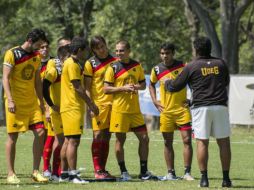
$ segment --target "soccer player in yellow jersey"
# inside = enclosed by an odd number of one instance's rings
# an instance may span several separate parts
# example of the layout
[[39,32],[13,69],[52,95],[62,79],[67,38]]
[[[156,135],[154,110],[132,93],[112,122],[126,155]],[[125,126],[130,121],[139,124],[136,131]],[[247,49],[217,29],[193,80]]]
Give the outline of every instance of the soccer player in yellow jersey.
[[[53,130],[53,131],[55,138],[53,145],[53,155],[52,174],[50,177],[51,182],[52,181],[57,181],[59,180],[60,172],[60,153],[64,140],[63,132],[62,123],[60,112],[60,99],[61,83],[62,64],[69,56],[69,49],[68,45],[60,47],[59,46],[57,53],[57,58],[53,59],[50,59],[47,66],[45,77],[43,81],[43,94],[44,98],[49,106],[50,106],[50,113],[51,123]],[[67,165],[66,161],[64,159],[62,163],[62,164]]]
[[[44,128],[42,114],[44,111],[44,106],[42,94],[42,88],[39,68],[41,63],[41,59],[38,50],[41,45],[46,38],[44,31],[40,29],[34,29],[27,34],[25,42],[21,46],[15,47],[7,51],[4,58],[3,69],[3,84],[5,93],[6,123],[7,131],[8,135],[6,145],[6,156],[8,172],[7,182],[9,183],[16,184],[20,182],[16,175],[14,168],[16,149],[16,144],[19,132],[25,132],[29,130],[32,130],[34,134],[33,151],[33,174],[32,176],[35,181],[44,182],[48,181],[39,172],[40,161],[42,154],[44,138]],[[37,98],[39,98],[40,106],[38,103]]]
[[129,131],[133,131],[137,137],[139,141],[139,151],[138,149],[140,160],[140,173],[139,178],[143,180],[157,179],[157,177],[152,175],[147,168],[147,164],[149,145],[149,139],[146,126],[142,115],[140,109],[138,95],[138,90],[144,90],[146,87],[144,72],[141,64],[134,60],[129,58],[130,50],[130,45],[128,41],[122,40],[116,43],[116,55],[119,60],[115,63],[109,66],[105,74],[104,83],[104,92],[107,94],[113,94],[112,111],[110,125],[110,132],[114,132],[116,137],[115,151],[117,160],[121,171],[121,176],[122,180],[127,181],[131,179],[131,177],[128,172],[125,165],[124,154],[124,145],[126,138],[126,133]]
[[[87,183],[87,181],[83,180],[78,177],[78,171],[76,170],[77,160],[77,153],[78,147],[80,143],[80,138],[83,131],[84,115],[84,100],[88,106],[95,115],[98,115],[99,112],[97,107],[91,100],[87,95],[83,86],[84,83],[83,78],[83,66],[80,64],[85,62],[87,47],[87,43],[83,38],[79,37],[75,37],[72,41],[70,45],[70,52],[71,56],[64,62],[61,78],[61,92],[60,111],[63,125],[63,129],[65,140],[63,146],[61,150],[61,158],[66,157],[67,159],[68,166],[62,169],[60,181],[69,181],[73,183]],[[68,173],[68,167],[70,171]]]
[[[50,158],[51,160],[52,149],[54,141],[54,131],[53,133],[50,117],[49,112],[49,108],[47,104],[45,104],[45,112],[43,116],[45,129],[46,134],[45,135],[45,139],[43,153],[43,173],[44,177],[50,177],[51,175]],[[45,78],[45,75],[47,67],[49,61],[52,57],[50,55],[50,43],[48,39],[46,39],[41,45],[39,50],[41,57],[40,75],[42,80]]]
[[[192,156],[193,152],[191,138],[192,129],[191,126],[191,117],[190,113],[189,108],[186,104],[186,88],[176,93],[172,93],[165,90],[163,80],[166,78],[174,78],[180,74],[184,66],[183,62],[174,59],[175,46],[168,42],[161,45],[160,52],[160,57],[162,62],[157,65],[153,68],[151,72],[149,90],[154,104],[160,113],[160,130],[164,139],[164,155],[168,171],[168,174],[162,179],[167,180],[174,180],[178,179],[175,174],[174,163],[174,157],[173,140],[174,132],[177,128],[180,130],[184,146],[183,154],[184,156],[185,173],[183,178],[187,180],[195,180],[190,174],[191,170]],[[156,90],[155,85],[158,81],[160,84],[160,101],[156,99]]]
[[90,40],[90,45],[91,49],[94,54],[85,64],[84,72],[85,80],[85,87],[89,96],[99,108],[99,114],[96,118],[92,116],[93,140],[91,148],[94,167],[95,177],[97,179],[104,179],[115,178],[108,173],[105,168],[108,156],[109,150],[109,143],[111,135],[109,131],[110,118],[112,103],[112,95],[104,94],[103,89],[104,83],[103,85],[104,76],[105,72],[109,65],[116,61],[118,59],[109,53],[105,39],[101,36],[95,36]]

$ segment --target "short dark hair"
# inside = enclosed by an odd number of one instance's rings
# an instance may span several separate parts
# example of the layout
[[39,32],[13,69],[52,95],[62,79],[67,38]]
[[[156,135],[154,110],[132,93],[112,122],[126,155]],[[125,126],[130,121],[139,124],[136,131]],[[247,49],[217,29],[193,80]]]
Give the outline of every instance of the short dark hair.
[[83,50],[87,48],[88,47],[88,43],[84,38],[80,37],[74,37],[71,42],[71,44],[69,44],[69,47],[70,53],[75,55],[77,54],[79,49]]
[[106,46],[106,42],[105,38],[99,35],[95,35],[97,36],[92,37],[90,41],[90,46],[91,50],[92,50],[97,47],[100,42],[104,43]]
[[49,46],[50,44],[50,42],[47,37],[43,40],[43,41],[47,43]]
[[166,42],[162,44],[160,48],[160,49],[167,50],[171,50],[173,54],[175,51],[175,45],[169,42]]
[[62,40],[71,41],[71,38],[67,37],[62,37],[58,39],[57,42],[57,47],[60,47],[61,45],[61,43],[60,43]]
[[207,37],[201,36],[203,37],[199,37],[195,39],[193,43],[196,53],[197,54],[201,56],[209,56],[211,53],[212,43],[211,45],[211,40]]
[[69,57],[70,55],[69,49],[69,45],[64,45],[66,46],[62,46],[57,49],[57,55],[60,60],[64,58],[65,57]]
[[130,43],[126,40],[119,40],[116,44],[116,45],[119,44],[123,44],[124,45],[126,49],[130,50],[131,48]]
[[45,33],[42,29],[41,29],[36,28],[34,29],[28,33],[26,37],[26,41],[29,41],[27,40],[31,39],[33,43],[34,43],[40,40],[46,41],[47,39]]

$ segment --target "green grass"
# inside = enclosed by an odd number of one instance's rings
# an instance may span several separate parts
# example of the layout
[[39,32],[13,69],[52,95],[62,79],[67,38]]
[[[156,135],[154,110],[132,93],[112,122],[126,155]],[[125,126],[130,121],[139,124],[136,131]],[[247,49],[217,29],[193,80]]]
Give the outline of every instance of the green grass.
[[[32,168],[32,146],[33,136],[30,131],[24,134],[20,134],[17,145],[16,163],[15,167],[18,175],[23,182],[19,185],[6,185],[6,178],[5,146],[6,134],[5,127],[0,127],[0,137],[1,141],[0,146],[0,189],[41,189],[68,190],[72,189],[115,190],[166,190],[175,189],[179,190],[184,189],[197,189],[199,181],[199,172],[197,164],[195,149],[196,149],[195,141],[193,141],[194,153],[192,168],[192,173],[196,180],[190,182],[181,180],[177,181],[166,181],[154,182],[156,181],[142,182],[136,178],[139,173],[139,160],[137,152],[138,141],[132,133],[128,134],[125,149],[126,164],[130,174],[134,177],[134,180],[130,182],[98,182],[85,185],[65,184],[40,184],[32,182],[31,177],[30,179]],[[235,189],[254,189],[254,131],[253,127],[249,132],[246,128],[233,128],[231,141],[232,143],[232,152],[231,177]],[[151,171],[155,174],[161,176],[166,174],[167,170],[163,155],[163,143],[161,135],[158,131],[149,132],[150,140],[149,169]],[[93,169],[90,148],[92,135],[91,130],[86,130],[83,136],[79,150],[78,161],[78,168],[83,168],[82,175],[85,178],[93,178]],[[221,178],[222,176],[217,144],[212,138],[211,140],[209,150],[209,164],[208,169],[210,181],[210,188],[215,189],[221,189]],[[179,132],[176,132],[174,145],[175,153],[175,164],[176,174],[179,176],[183,175],[183,170],[182,145]],[[115,158],[113,149],[114,145],[114,134],[112,137],[110,153],[108,161],[107,168],[113,175],[119,176],[119,169]]]

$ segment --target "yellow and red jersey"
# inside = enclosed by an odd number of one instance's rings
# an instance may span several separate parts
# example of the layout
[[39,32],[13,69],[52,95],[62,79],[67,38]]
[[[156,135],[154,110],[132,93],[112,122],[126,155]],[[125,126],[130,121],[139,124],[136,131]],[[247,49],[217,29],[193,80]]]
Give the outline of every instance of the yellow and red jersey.
[[73,86],[71,81],[76,80],[80,80],[82,87],[83,85],[83,69],[81,65],[75,60],[71,57],[64,62],[63,67],[61,78],[61,97],[60,108],[60,112],[64,112],[73,110],[77,110],[84,111],[84,102],[83,100],[78,94],[75,90],[74,86]]
[[[45,79],[46,79],[51,82],[50,89],[50,96],[52,101],[54,105],[60,106],[60,102],[61,84],[61,80],[62,66],[60,60],[56,58],[57,59],[50,59],[48,62],[45,74]],[[50,111],[52,112],[53,111],[50,107]]]
[[3,64],[7,66],[12,67],[12,71],[10,76],[10,80],[9,80],[11,88],[11,93],[12,97],[15,102],[16,106],[21,106],[24,108],[21,112],[28,112],[29,114],[29,108],[33,108],[36,104],[38,106],[37,100],[37,96],[35,90],[35,74],[38,69],[39,69],[41,62],[41,60],[40,55],[38,51],[32,52],[26,52],[25,50],[18,46],[11,49],[6,52],[4,58],[4,62]]
[[167,66],[163,63],[161,63],[157,65],[152,69],[150,78],[150,82],[156,84],[154,83],[160,82],[160,100],[163,107],[164,105],[164,111],[162,112],[170,112],[174,113],[183,109],[183,103],[186,99],[186,88],[182,89],[181,91],[172,93],[168,91],[165,91],[165,87],[164,84],[163,79],[167,78],[174,79],[180,74],[183,69],[185,65],[184,63],[180,61],[174,60],[174,62],[171,66]]
[[108,55],[108,57],[104,59],[99,59],[98,57],[94,56],[87,60],[84,67],[84,74],[86,77],[90,77],[92,78],[91,93],[91,97],[97,106],[98,105],[105,105],[112,104],[112,95],[108,95],[103,92],[103,88],[104,84],[103,82],[104,80],[104,76],[107,68],[113,63],[117,60],[117,58],[112,56],[113,55]]
[[[137,84],[145,81],[145,77],[143,68],[142,68],[141,64],[134,60],[130,60],[129,63],[123,63],[118,61],[110,66],[108,68],[105,74],[105,77],[104,82],[112,85],[116,87],[120,87],[125,85],[128,84]],[[121,113],[140,113],[139,98],[138,92],[134,93],[120,92],[113,95],[113,97],[112,110]]]

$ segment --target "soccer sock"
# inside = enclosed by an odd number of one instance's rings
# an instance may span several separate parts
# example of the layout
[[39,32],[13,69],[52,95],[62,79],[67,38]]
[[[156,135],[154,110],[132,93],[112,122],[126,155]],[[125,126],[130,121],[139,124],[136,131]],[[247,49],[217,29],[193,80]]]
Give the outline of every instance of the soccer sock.
[[53,167],[52,174],[58,176],[59,176],[60,159],[60,156],[61,146],[57,146],[59,147],[56,147],[53,153]]
[[168,169],[168,173],[170,173],[175,176],[176,174],[175,175],[175,170],[174,169],[170,169],[169,171]]
[[92,155],[94,167],[94,171],[102,170],[103,169],[101,165],[102,153],[102,141],[100,140],[93,139],[92,145],[91,148]]
[[49,170],[51,156],[52,152],[52,148],[54,140],[54,136],[47,136],[47,138],[44,145],[43,154],[43,163],[44,161],[43,167],[43,171]]
[[140,172],[141,174],[145,174],[146,173],[148,169],[147,168],[147,161],[144,161],[140,160]]
[[119,162],[118,164],[120,168],[121,173],[126,172],[127,172],[126,165],[125,167],[125,162],[123,161],[124,162]]
[[230,171],[227,170],[223,171],[223,180],[229,180],[229,172]]
[[101,158],[101,165],[103,170],[105,170],[106,165],[109,153],[109,142],[107,141],[102,141],[102,145],[101,152],[102,153]]
[[185,169],[184,174],[192,172],[191,171],[191,167],[189,166],[185,166]]
[[207,170],[203,170],[205,171],[200,171],[201,173],[201,177],[203,177],[207,178]]

